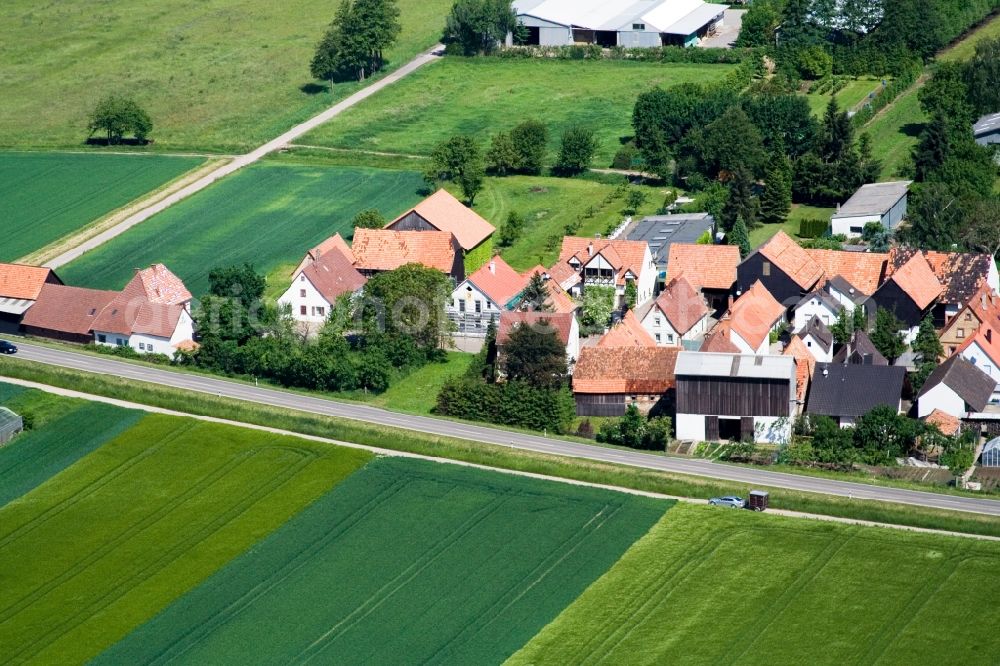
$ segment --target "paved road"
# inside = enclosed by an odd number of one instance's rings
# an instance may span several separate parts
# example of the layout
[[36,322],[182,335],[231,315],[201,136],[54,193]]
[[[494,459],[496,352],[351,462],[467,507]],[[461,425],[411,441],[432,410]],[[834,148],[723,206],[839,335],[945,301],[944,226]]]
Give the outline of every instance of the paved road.
[[43,265],[50,268],[58,268],[72,261],[87,252],[103,244],[178,202],[206,188],[210,185],[244,167],[258,161],[268,154],[282,148],[313,129],[337,116],[375,93],[408,75],[420,67],[438,58],[443,47],[440,43],[403,66],[319,114],[298,125],[247,154],[237,156],[227,163],[166,197],[126,218],[120,223],[93,237],[76,247],[52,259]]
[[[440,435],[455,437],[531,451],[713,478],[741,484],[760,485],[849,497],[902,503],[1000,516],[1000,501],[891,488],[725,465],[705,460],[658,456],[639,452],[612,449],[433,418],[401,414],[365,405],[339,402],[209,377],[178,372],[74,352],[20,343],[19,358],[70,368],[111,375],[264,404]],[[2,375],[4,358],[0,358],[0,375]],[[78,386],[78,390],[87,391],[87,386]]]

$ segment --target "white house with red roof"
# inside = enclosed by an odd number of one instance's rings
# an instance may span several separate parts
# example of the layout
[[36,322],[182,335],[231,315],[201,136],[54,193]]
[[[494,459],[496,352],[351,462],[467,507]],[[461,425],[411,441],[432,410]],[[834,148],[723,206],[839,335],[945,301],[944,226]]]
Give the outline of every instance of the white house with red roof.
[[193,348],[194,323],[189,309],[192,296],[180,279],[162,264],[154,264],[148,268],[137,270],[135,275],[122,291],[103,308],[91,324],[96,344],[111,346],[128,346],[141,353],[155,353],[172,355],[180,349]]
[[501,312],[505,310],[510,302],[523,291],[530,277],[530,272],[523,275],[516,271],[499,256],[494,256],[489,261],[458,284],[453,291],[447,308],[450,319],[456,324],[459,333],[466,335],[484,335],[490,321],[498,321]]
[[354,294],[360,291],[367,280],[354,266],[354,256],[338,233],[318,246],[309,251],[293,274],[291,286],[278,298],[277,305],[289,308],[291,316],[307,334],[313,334],[325,323],[335,303],[343,294]]
[[682,346],[684,340],[696,344],[704,337],[710,326],[712,312],[706,303],[703,294],[682,275],[668,282],[650,308],[643,315],[641,319],[642,325],[654,339],[658,346]]
[[701,350],[705,352],[724,352],[759,355],[768,354],[770,349],[770,334],[780,328],[786,319],[786,308],[775,299],[761,282],[757,281],[740,297],[707,336]]
[[987,375],[997,384],[990,399],[990,404],[1000,404],[1000,330],[988,324],[984,324],[981,328],[960,347],[956,353]]
[[657,272],[648,243],[640,241],[592,239],[568,236],[564,238],[558,262],[551,270],[552,277],[558,280],[561,286],[575,296],[581,295],[588,286],[614,288],[619,305],[623,302],[627,284],[635,284],[637,296],[636,305],[642,305],[653,297]]

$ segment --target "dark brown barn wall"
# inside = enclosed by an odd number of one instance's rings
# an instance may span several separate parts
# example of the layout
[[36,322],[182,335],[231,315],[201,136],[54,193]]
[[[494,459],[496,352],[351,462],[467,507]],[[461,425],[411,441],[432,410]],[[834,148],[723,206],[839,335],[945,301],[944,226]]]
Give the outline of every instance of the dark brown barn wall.
[[789,416],[790,391],[789,380],[762,380],[726,377],[688,377],[678,376],[677,381],[677,413],[734,416]]

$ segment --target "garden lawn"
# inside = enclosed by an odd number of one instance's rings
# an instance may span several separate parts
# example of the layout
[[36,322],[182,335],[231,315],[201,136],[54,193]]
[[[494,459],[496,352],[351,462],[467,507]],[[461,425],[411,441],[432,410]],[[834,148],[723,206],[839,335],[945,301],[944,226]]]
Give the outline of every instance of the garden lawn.
[[0,662],[84,663],[302,510],[371,458],[370,454],[241,428],[161,415],[147,415],[136,425],[53,478],[0,509],[0,569],[3,573],[3,594],[0,598]]
[[28,492],[134,425],[143,416],[142,412],[99,403],[61,397],[35,390],[9,391],[12,385],[0,384],[0,404],[23,416],[34,418],[33,428],[22,433],[6,445],[0,447],[0,507]]
[[[476,199],[475,210],[499,229],[505,222],[510,212],[517,212],[526,219],[523,235],[511,247],[501,248],[502,257],[515,269],[524,271],[540,264],[549,267],[557,260],[561,245],[561,239],[568,233],[567,225],[580,225],[573,235],[592,236],[597,233],[605,234],[609,227],[617,226],[624,218],[624,199],[614,198],[616,187],[605,179],[511,176],[503,178],[487,178],[483,190]],[[633,186],[645,192],[648,199],[637,215],[654,214],[662,205],[667,189],[645,186]]]
[[600,490],[539,481],[481,470],[408,459],[379,459],[356,473],[279,530],[99,657],[97,664],[145,663],[178,659],[188,663],[238,662],[242,664],[299,663],[427,663],[481,664],[501,662],[531,638],[600,575],[663,514],[669,502]]
[[829,220],[836,209],[811,206],[802,204],[793,204],[791,212],[784,223],[776,224],[763,223],[750,231],[750,237],[751,246],[755,248],[763,244],[782,230],[793,238],[799,238],[800,224],[803,219],[822,219]]
[[[3,110],[0,125],[0,146],[78,146],[87,138],[87,117],[103,94],[129,92],[151,114],[155,149],[191,148],[243,152],[272,138],[361,87],[357,82],[337,84],[332,95],[314,82],[309,73],[309,62],[338,5],[307,0],[177,0],[166,5],[152,0],[131,0],[127,5],[74,0],[45,4],[27,0],[8,0],[0,5],[0,60],[4,65],[0,88]],[[438,41],[451,0],[398,0],[403,30],[395,45],[386,52],[391,67],[399,66]]]
[[389,389],[372,400],[374,404],[398,411],[428,415],[436,405],[437,396],[445,382],[454,377],[464,374],[474,358],[474,354],[458,352],[448,352],[446,363],[429,363],[397,381],[393,382]]
[[918,96],[922,84],[917,84],[900,95],[871,121],[857,132],[868,133],[872,139],[873,155],[882,161],[881,179],[888,180],[897,177],[901,169],[911,164],[911,153],[916,144],[927,118],[920,106]]
[[1000,636],[984,629],[1000,623],[1000,577],[996,573],[1000,544],[757,514],[705,506],[678,505],[626,554],[619,562],[508,663],[515,665],[548,663],[713,664],[807,663],[814,664],[878,663],[907,665],[952,663],[991,664],[1000,652]]
[[73,232],[172,180],[203,163],[204,159],[197,157],[70,153],[0,153],[0,218],[3,222],[4,239],[0,243],[0,261],[9,262],[29,254]]
[[341,115],[336,121],[316,129],[297,142],[303,144],[426,155],[439,143],[456,134],[473,135],[485,148],[492,134],[510,129],[525,119],[541,120],[549,126],[551,157],[556,156],[560,133],[575,123],[595,129],[601,145],[593,165],[608,166],[623,137],[632,136],[631,117],[637,95],[655,86],[665,87],[685,82],[709,82],[723,78],[735,66],[645,63],[606,60],[584,61],[448,57],[424,68]]
[[281,265],[295,265],[308,250],[338,231],[348,239],[353,231],[351,222],[355,214],[364,208],[377,208],[388,218],[398,215],[421,199],[416,193],[424,181],[413,172],[261,163],[246,168],[190,198],[179,203],[60,269],[60,276],[68,283],[104,289],[120,289],[132,276],[134,268],[160,261],[183,279],[191,292],[199,296],[206,293],[210,269],[251,262],[264,274]]

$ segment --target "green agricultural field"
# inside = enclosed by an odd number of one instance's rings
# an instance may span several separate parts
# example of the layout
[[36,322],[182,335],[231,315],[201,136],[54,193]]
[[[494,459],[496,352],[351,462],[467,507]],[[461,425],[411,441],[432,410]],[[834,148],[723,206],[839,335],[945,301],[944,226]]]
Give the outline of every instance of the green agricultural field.
[[0,598],[0,662],[81,663],[89,660],[288,520],[370,459],[370,454],[240,428],[160,415],[148,415],[133,427],[19,499],[0,508],[0,569],[3,573],[3,594]]
[[[605,233],[609,226],[619,223],[623,218],[624,199],[614,198],[616,186],[603,181],[584,178],[569,179],[546,177],[512,176],[504,178],[488,178],[483,190],[476,199],[475,211],[499,228],[504,224],[510,212],[517,212],[526,218],[524,234],[510,247],[501,249],[502,256],[515,269],[526,270],[540,264],[550,267],[558,257],[562,238],[567,232],[567,225],[581,223],[575,235],[592,236],[596,233]],[[662,206],[667,189],[645,186],[634,186],[646,193],[648,199],[637,215],[652,214]]]
[[[34,429],[24,432],[8,444],[0,448],[0,507],[28,492],[131,427],[142,417],[142,412],[100,403],[60,397],[34,390],[19,391],[15,394],[0,390],[0,403],[21,415],[34,417]],[[0,384],[2,390],[11,385]]]
[[723,78],[734,66],[645,63],[617,61],[562,61],[448,58],[421,70],[340,116],[335,123],[318,128],[297,142],[301,144],[428,155],[438,143],[456,134],[473,134],[485,147],[491,135],[532,117],[549,124],[551,153],[556,154],[560,132],[574,124],[586,125],[596,130],[601,146],[594,166],[607,166],[619,145],[619,138],[632,135],[631,116],[637,94],[656,86],[668,86],[685,82],[709,82]]
[[[262,143],[360,88],[357,82],[338,84],[332,94],[311,79],[308,66],[314,50],[332,17],[338,3],[307,0],[181,0],[168,5],[152,0],[133,0],[125,5],[68,0],[44,5],[30,0],[9,0],[0,5],[0,61],[5,64],[0,86],[4,120],[0,125],[0,146],[80,146],[87,136],[87,117],[99,98],[107,93],[129,91],[153,118],[155,149],[197,148],[206,150],[241,151]],[[452,0],[399,0],[403,30],[395,46],[386,53],[391,66],[398,66],[437,42]]]
[[196,195],[177,204],[59,270],[61,277],[69,283],[98,288],[120,289],[131,276],[135,267],[161,261],[181,277],[195,296],[206,292],[211,268],[251,262],[265,274],[280,265],[295,265],[308,249],[338,231],[347,238],[353,232],[350,223],[356,213],[364,208],[378,208],[387,218],[401,213],[420,199],[417,192],[424,182],[419,175],[411,172],[259,163],[240,171]]
[[512,665],[549,663],[664,664],[797,664],[994,664],[1000,651],[1000,636],[986,629],[1000,623],[1000,577],[996,573],[1000,544],[778,517],[699,506],[679,506],[670,511],[650,533],[631,548],[619,562],[508,663]]
[[663,514],[668,502],[598,490],[537,481],[490,472],[415,460],[381,459],[360,470],[268,538],[99,657],[98,664],[146,663],[178,659],[188,663],[238,662],[248,664],[287,663],[426,663],[479,664],[500,662],[523,645],[596,579]]
[[203,158],[193,157],[130,155],[102,155],[71,153],[0,153],[0,218],[3,222],[4,238],[0,245],[0,261],[13,261],[47,245],[174,179],[204,162]]

